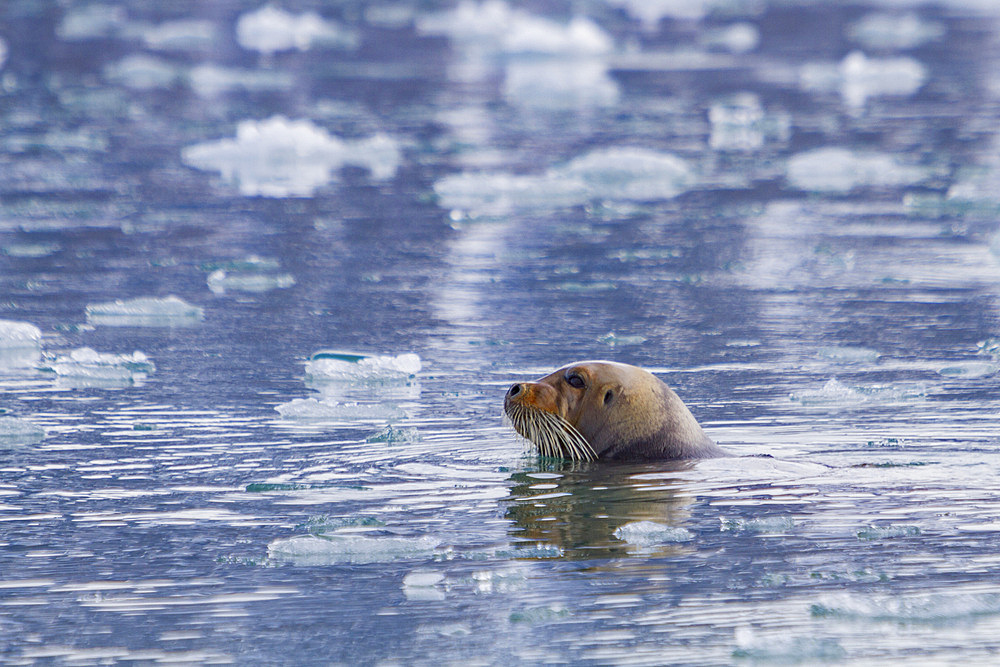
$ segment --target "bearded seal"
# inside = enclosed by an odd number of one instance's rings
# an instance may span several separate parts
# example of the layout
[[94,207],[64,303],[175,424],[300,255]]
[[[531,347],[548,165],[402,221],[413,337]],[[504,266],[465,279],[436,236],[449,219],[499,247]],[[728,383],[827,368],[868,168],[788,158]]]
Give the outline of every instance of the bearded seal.
[[516,431],[534,444],[542,456],[587,460],[650,461],[720,457],[731,455],[711,441],[691,413],[674,391],[648,371],[635,366],[610,361],[583,361],[568,365],[534,382],[515,383],[507,390],[503,409]]

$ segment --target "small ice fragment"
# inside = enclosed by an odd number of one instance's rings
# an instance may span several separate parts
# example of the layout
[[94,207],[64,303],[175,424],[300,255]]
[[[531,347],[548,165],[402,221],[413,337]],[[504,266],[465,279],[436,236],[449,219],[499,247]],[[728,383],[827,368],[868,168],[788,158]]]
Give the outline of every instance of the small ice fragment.
[[7,320],[0,320],[0,369],[29,368],[34,367],[40,358],[41,352],[41,331],[35,326],[26,322]]
[[701,41],[706,47],[721,49],[737,54],[747,53],[756,49],[760,41],[760,32],[754,24],[741,22],[720,29],[707,31]]
[[846,193],[857,187],[893,187],[917,184],[929,176],[926,169],[902,163],[894,155],[871,152],[856,152],[840,147],[828,147],[797,154],[791,157],[788,164],[787,177],[791,185],[801,190],[825,192]]
[[997,373],[998,367],[995,363],[985,362],[973,362],[955,362],[939,368],[936,370],[940,375],[948,377],[954,377],[975,378],[988,377]]
[[647,547],[671,543],[686,542],[694,539],[695,535],[688,529],[650,521],[638,521],[625,524],[616,529],[612,535],[618,539],[638,547]]
[[268,546],[268,556],[272,560],[300,565],[329,565],[341,563],[380,563],[417,559],[426,560],[432,558],[440,541],[432,536],[408,537],[370,537],[359,535],[343,535],[320,537],[310,535],[274,540]]
[[851,346],[826,346],[817,348],[817,355],[820,357],[841,362],[854,363],[870,363],[874,362],[881,356],[878,351],[870,348]]
[[68,9],[55,30],[57,36],[61,39],[72,41],[111,37],[115,36],[127,25],[127,17],[124,7],[100,4],[92,4],[84,6]]
[[599,60],[581,60],[543,59],[511,62],[506,67],[504,83],[504,94],[511,103],[524,106],[543,109],[581,109],[613,106],[620,98],[620,87],[609,74],[607,64]]
[[38,258],[50,255],[61,249],[60,245],[56,243],[12,243],[2,247],[4,254],[10,257],[25,258]]
[[244,49],[258,51],[266,55],[296,49],[302,52],[318,46],[345,48],[355,48],[360,40],[354,32],[332,21],[325,20],[318,14],[312,11],[299,14],[292,14],[267,4],[258,10],[242,14],[237,21],[236,28],[237,41]]
[[136,90],[149,90],[159,88],[169,88],[179,81],[181,77],[181,72],[179,68],[164,60],[144,55],[129,55],[116,63],[107,65],[104,69],[104,76],[109,81]]
[[407,442],[416,442],[422,439],[419,432],[416,428],[397,428],[389,424],[382,430],[366,438],[366,443],[382,443],[393,444]]
[[695,179],[694,173],[684,160],[672,154],[632,147],[610,147],[595,150],[537,175],[492,174],[471,172],[448,176],[435,183],[434,188],[442,207],[460,210],[467,210],[476,215],[499,215],[515,210],[564,208],[601,200],[646,202],[673,198],[693,186]]
[[598,342],[614,347],[619,346],[638,345],[647,341],[646,337],[639,335],[619,335],[612,331],[605,335],[598,338]]
[[425,35],[446,35],[454,42],[470,50],[496,54],[593,55],[609,53],[613,48],[613,39],[594,22],[584,17],[575,17],[565,24],[532,14],[522,9],[515,9],[502,0],[486,0],[480,3],[464,0],[454,10],[419,18],[416,25],[418,32]]
[[306,366],[306,379],[325,381],[393,381],[404,380],[412,377],[422,369],[422,363],[419,356],[413,353],[406,353],[395,356],[359,354],[333,350],[321,350],[313,354]]
[[832,407],[852,405],[868,402],[887,403],[921,397],[926,395],[926,388],[921,385],[874,385],[855,388],[847,386],[835,378],[831,378],[823,387],[817,390],[806,390],[790,393],[790,399],[806,405],[824,405]]
[[799,73],[801,87],[806,90],[821,92],[839,92],[850,107],[863,107],[869,98],[887,96],[908,96],[914,94],[923,86],[927,77],[926,68],[916,60],[906,57],[882,59],[866,57],[863,53],[856,51],[847,55],[839,64],[819,63],[809,63],[802,66]]
[[954,625],[956,621],[975,619],[981,617],[996,617],[1000,612],[1000,594],[993,592],[967,591],[955,591],[946,593],[912,592],[903,594],[845,593],[824,595],[811,609],[813,617],[849,618],[896,623],[927,623],[945,627]]
[[220,269],[211,273],[207,279],[207,284],[212,293],[223,294],[226,290],[258,293],[272,290],[289,288],[295,284],[295,278],[289,274],[272,274],[249,272],[230,272]]
[[173,295],[163,298],[145,297],[86,305],[87,320],[90,324],[110,326],[192,326],[204,320],[204,312],[202,308],[191,305]]
[[795,521],[791,517],[783,516],[774,516],[749,519],[720,517],[720,530],[724,532],[743,532],[755,534],[781,534],[791,532],[795,526]]
[[778,636],[770,635],[757,637],[749,626],[741,626],[735,630],[736,647],[731,656],[743,660],[749,660],[751,664],[771,664],[788,665],[811,664],[839,664],[846,658],[847,652],[836,639],[810,637],[806,636],[795,637],[784,634]]
[[373,179],[386,180],[394,176],[401,160],[399,143],[384,134],[357,141],[344,141],[308,120],[289,120],[279,115],[263,121],[245,120],[238,124],[235,138],[212,141],[185,147],[180,154],[184,163],[196,169],[220,172],[223,180],[237,185],[241,193],[248,196],[287,197],[311,196],[317,189],[335,179],[334,171],[348,164],[369,168]]
[[330,400],[318,400],[314,398],[301,398],[276,406],[276,411],[285,419],[346,422],[353,421],[383,421],[404,418],[407,414],[396,405],[391,403],[372,403],[342,402]]
[[941,23],[924,21],[916,13],[911,12],[901,15],[886,13],[872,13],[865,16],[849,28],[847,33],[850,38],[864,46],[871,49],[900,50],[913,49],[929,42],[938,40],[945,35],[945,28]]
[[8,52],[8,47],[5,41],[0,37],[0,69],[2,69],[6,61],[7,56]]
[[176,50],[180,51],[197,50],[206,50],[216,45],[218,37],[216,29],[213,23],[209,21],[192,19],[169,21],[142,29],[142,37],[148,47],[157,50]]
[[208,97],[236,90],[240,90],[252,92],[290,89],[294,84],[294,77],[289,72],[269,70],[252,70],[226,67],[210,64],[202,64],[191,69],[188,75],[189,84],[194,92],[204,97]]
[[749,151],[761,148],[767,140],[786,142],[790,136],[790,119],[784,115],[766,115],[758,97],[751,93],[740,93],[713,103],[709,110],[709,121],[711,126],[710,147],[719,150]]
[[857,532],[858,539],[868,541],[921,535],[919,526],[896,524],[889,525],[871,525]]
[[73,349],[69,354],[59,356],[50,362],[43,365],[42,369],[51,371],[61,378],[70,378],[84,380],[92,380],[96,383],[106,382],[117,383],[131,383],[144,379],[155,370],[155,366],[141,350],[130,354],[100,353],[88,347]]
[[24,419],[7,415],[0,415],[0,447],[6,447],[35,444],[43,439],[46,434],[44,429]]

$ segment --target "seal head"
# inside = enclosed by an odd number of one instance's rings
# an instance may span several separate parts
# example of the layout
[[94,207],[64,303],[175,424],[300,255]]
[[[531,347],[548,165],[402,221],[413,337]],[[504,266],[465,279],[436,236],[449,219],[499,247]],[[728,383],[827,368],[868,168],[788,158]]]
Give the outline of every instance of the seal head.
[[726,452],[712,442],[675,392],[648,371],[631,365],[605,361],[584,361],[568,365],[534,382],[516,383],[510,387],[505,397],[504,411],[518,433],[536,445],[541,455],[579,460],[612,460],[631,461],[688,459],[727,456]]

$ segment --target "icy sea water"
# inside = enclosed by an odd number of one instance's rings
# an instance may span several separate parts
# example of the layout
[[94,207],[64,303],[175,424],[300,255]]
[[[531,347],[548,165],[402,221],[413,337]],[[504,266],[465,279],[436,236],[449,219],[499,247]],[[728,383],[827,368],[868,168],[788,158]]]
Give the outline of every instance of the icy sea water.
[[[0,3],[0,662],[7,664],[992,664],[1000,651],[1000,501],[997,369],[1000,362],[1000,8],[985,0],[810,2],[802,1],[366,2],[26,2]],[[651,368],[676,388],[716,441],[743,457],[690,464],[578,465],[535,458],[500,420],[504,388],[579,358],[610,358]]]

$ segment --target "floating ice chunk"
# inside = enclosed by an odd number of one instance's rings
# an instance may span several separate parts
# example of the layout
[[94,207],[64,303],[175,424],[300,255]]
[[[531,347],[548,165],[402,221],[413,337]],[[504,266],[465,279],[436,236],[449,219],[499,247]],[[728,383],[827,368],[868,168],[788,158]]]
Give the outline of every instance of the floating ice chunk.
[[202,308],[188,304],[178,297],[172,295],[164,298],[145,297],[86,305],[87,320],[90,324],[110,326],[189,326],[197,324],[204,319],[204,312]]
[[948,377],[954,377],[973,378],[988,377],[997,373],[998,367],[995,363],[985,362],[955,362],[941,367],[936,370],[940,375]]
[[789,159],[787,177],[790,184],[799,189],[812,191],[844,193],[858,187],[895,187],[916,184],[928,178],[930,172],[924,168],[902,163],[893,155],[871,152],[854,152],[846,148],[828,147],[797,154]]
[[252,92],[274,90],[288,90],[294,85],[294,77],[288,72],[268,70],[250,70],[224,67],[208,64],[193,67],[188,74],[189,85],[197,94],[208,97],[236,90],[243,90]]
[[242,14],[237,21],[236,28],[237,41],[244,49],[258,51],[266,55],[296,49],[303,52],[315,47],[355,48],[359,40],[356,33],[332,21],[325,20],[315,12],[292,14],[275,7],[268,5],[255,11]]
[[220,269],[211,273],[207,279],[207,285],[212,292],[218,294],[224,294],[226,290],[258,293],[272,290],[289,288],[295,284],[295,278],[289,274],[273,274],[249,272],[230,272]]
[[718,150],[730,150],[749,151],[761,148],[767,140],[785,142],[790,138],[790,119],[784,115],[767,116],[757,96],[751,93],[741,93],[713,103],[709,110],[709,120],[711,125],[710,146]]
[[568,109],[613,106],[620,97],[619,85],[609,76],[607,64],[599,60],[576,60],[544,59],[511,62],[507,65],[504,83],[504,95],[513,103],[528,107],[551,109]]
[[855,363],[874,363],[881,355],[878,351],[870,348],[851,346],[825,346],[817,349],[817,355],[823,358],[833,360],[840,362]]
[[215,25],[210,21],[191,19],[170,21],[141,29],[142,37],[148,47],[158,50],[176,50],[180,51],[209,49],[217,43],[218,37]]
[[436,572],[424,570],[413,570],[404,576],[402,584],[403,593],[408,600],[415,601],[443,601],[446,596],[444,591],[437,586],[445,582],[444,575]]
[[0,415],[0,447],[6,447],[35,444],[43,439],[46,434],[43,428],[21,418],[4,415]]
[[945,28],[941,23],[924,21],[916,13],[910,12],[902,15],[886,13],[872,13],[865,16],[848,29],[847,34],[853,40],[868,48],[874,49],[903,50],[915,48],[927,43],[941,39],[945,33]]
[[662,19],[667,18],[687,20],[701,20],[715,7],[722,4],[724,0],[607,0],[609,5],[624,8],[629,15],[639,19],[647,30],[655,30]]
[[392,444],[408,442],[416,442],[422,440],[419,431],[415,428],[399,428],[395,427],[390,424],[380,431],[366,438],[366,443],[381,443]]
[[743,532],[757,534],[779,534],[791,532],[795,527],[795,521],[791,517],[783,516],[773,516],[750,519],[720,517],[720,530],[724,532]]
[[894,623],[917,623],[952,624],[957,621],[976,617],[1000,615],[1000,593],[973,591],[956,591],[945,593],[911,593],[900,595],[889,595],[870,593],[864,595],[854,594],[832,594],[823,596],[819,602],[813,605],[811,610],[814,617],[830,617],[857,618]]
[[25,258],[38,258],[48,256],[61,249],[60,245],[56,243],[12,243],[2,247],[4,254],[10,257]]
[[394,356],[360,354],[331,350],[321,350],[313,354],[306,366],[306,375],[308,379],[326,381],[365,381],[369,382],[405,380],[412,377],[422,369],[422,363],[419,356],[413,353],[406,353]]
[[919,526],[896,524],[889,525],[872,525],[858,531],[857,534],[858,539],[866,541],[888,539],[902,537],[917,536],[921,534]]
[[245,120],[238,124],[236,138],[208,142],[183,148],[181,156],[184,163],[197,169],[220,172],[224,181],[237,184],[242,194],[250,196],[258,195],[272,197],[310,196],[320,187],[334,179],[333,171],[347,164],[367,167],[374,179],[385,180],[395,176],[401,157],[399,145],[393,138],[381,134],[360,141],[344,141],[308,120],[289,120],[281,115],[262,121]]
[[612,331],[597,339],[597,341],[612,347],[634,345],[639,345],[647,341],[646,337],[639,335],[620,335]]
[[406,413],[394,403],[375,403],[341,402],[333,400],[320,400],[313,398],[299,398],[280,405],[275,408],[283,418],[307,421],[335,421],[340,422],[363,421],[382,421],[398,419],[406,417]]
[[741,22],[719,29],[707,31],[702,38],[702,44],[710,48],[720,49],[738,54],[747,53],[756,49],[760,41],[760,33],[757,27],[751,23]]
[[613,534],[618,539],[638,547],[647,547],[671,543],[685,542],[693,540],[696,536],[689,530],[682,527],[676,527],[651,521],[638,521],[625,524],[616,529]]
[[350,535],[319,537],[310,535],[274,540],[268,546],[268,556],[271,560],[305,566],[329,565],[343,563],[379,563],[418,559],[427,560],[434,556],[440,541],[432,536],[408,537],[370,537],[359,535]]
[[111,37],[116,36],[127,24],[127,17],[124,7],[99,4],[93,4],[81,7],[69,9],[56,27],[56,35],[62,39],[72,41]]
[[806,405],[827,405],[832,407],[850,405],[869,402],[886,403],[926,396],[927,390],[921,385],[914,385],[850,387],[842,383],[835,378],[831,378],[823,387],[817,390],[804,390],[790,394],[790,399]]
[[41,331],[35,326],[26,322],[7,320],[0,320],[0,369],[30,368],[36,365],[41,355]]
[[578,16],[564,24],[531,14],[521,9],[514,9],[504,0],[487,0],[481,3],[463,0],[454,10],[421,18],[417,22],[417,31],[423,34],[446,35],[453,41],[471,49],[502,54],[592,55],[609,53],[613,48],[613,39],[591,20]]
[[756,636],[750,627],[739,627],[735,633],[736,648],[732,652],[732,657],[749,661],[753,664],[772,664],[787,665],[810,664],[839,664],[847,657],[847,652],[836,639],[808,637],[773,636]]
[[76,387],[109,385],[120,386],[134,383],[142,380],[155,371],[155,365],[140,351],[129,354],[100,353],[88,347],[73,349],[69,354],[58,356],[51,361],[43,364],[41,368],[55,373],[59,378],[72,380],[71,384]]
[[517,209],[551,209],[585,204],[592,201],[652,201],[672,198],[690,188],[695,182],[694,174],[685,161],[674,155],[640,148],[614,147],[598,149],[539,175],[490,174],[473,172],[448,176],[434,184],[434,189],[442,206],[479,215],[498,215]]
[[104,68],[104,76],[109,82],[121,85],[136,90],[149,90],[159,88],[168,88],[179,82],[182,77],[181,69],[164,60],[146,55],[130,55],[119,61]]
[[927,76],[925,67],[917,61],[907,57],[880,59],[875,58],[869,59],[863,53],[856,51],[847,55],[840,64],[810,63],[800,67],[800,84],[804,90],[823,92],[840,92],[847,104],[853,107],[863,107],[869,97],[894,96],[908,96],[914,94],[923,86]]
[[0,37],[0,69],[2,69],[6,61],[7,56],[8,52],[8,47],[5,41]]

